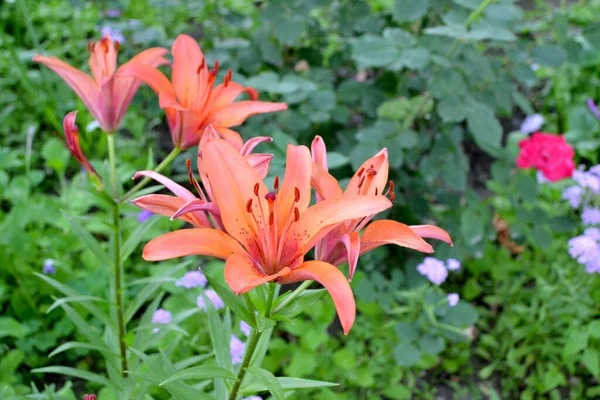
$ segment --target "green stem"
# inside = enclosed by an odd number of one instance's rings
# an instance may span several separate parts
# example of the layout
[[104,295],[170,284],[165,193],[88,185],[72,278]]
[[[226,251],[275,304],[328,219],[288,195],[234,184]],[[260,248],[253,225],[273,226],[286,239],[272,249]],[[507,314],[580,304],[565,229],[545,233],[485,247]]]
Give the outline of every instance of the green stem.
[[274,314],[280,311],[284,308],[295,299],[313,283],[313,281],[308,280],[310,281],[305,281],[299,286],[288,296],[281,301],[274,310],[272,310],[271,314]]
[[[114,252],[114,278],[115,300],[117,308],[118,330],[118,336],[121,360],[121,372],[123,377],[127,377],[128,368],[125,338],[124,309],[122,282],[124,273],[120,257],[120,243],[121,239],[120,224],[120,206],[119,202],[115,200],[113,207]],[[113,134],[108,134],[109,162],[114,198],[117,199],[119,192],[119,183],[117,179],[116,164],[115,141]]]
[[[175,147],[167,156],[153,171],[157,173],[162,171],[166,167],[181,153],[181,149]],[[144,179],[139,182],[122,197],[117,202],[122,203],[126,201],[145,186],[152,180],[148,177],[144,177]]]
[[237,378],[231,391],[228,400],[235,400],[237,396],[242,383],[245,376],[247,367],[248,367],[256,349],[259,340],[263,332],[253,329],[250,337],[246,345],[246,349],[243,360],[238,373]]

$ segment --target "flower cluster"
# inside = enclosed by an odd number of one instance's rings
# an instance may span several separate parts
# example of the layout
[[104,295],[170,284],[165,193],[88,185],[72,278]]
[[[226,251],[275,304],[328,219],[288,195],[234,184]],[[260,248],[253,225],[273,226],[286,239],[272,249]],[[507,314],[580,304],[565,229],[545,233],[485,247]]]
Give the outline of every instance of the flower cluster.
[[600,224],[600,164],[592,167],[587,171],[580,169],[574,171],[572,177],[575,184],[566,188],[562,194],[562,198],[568,201],[573,208],[582,210],[581,215],[582,223],[587,226]]
[[573,160],[575,154],[571,145],[567,143],[563,136],[537,132],[530,137],[519,142],[521,150],[516,162],[517,166],[522,169],[530,168],[534,168],[540,171],[547,180],[551,181],[557,181],[571,176],[575,168],[575,164]]
[[455,271],[461,268],[461,263],[457,260],[452,258],[448,259],[444,262],[433,257],[425,257],[422,263],[417,266],[417,271],[422,275],[426,277],[429,281],[438,286],[445,282],[448,276],[448,271]]
[[575,259],[581,264],[585,266],[586,273],[600,273],[600,228],[593,228],[587,228],[584,232],[584,234],[573,238],[569,240],[569,253],[571,257]]

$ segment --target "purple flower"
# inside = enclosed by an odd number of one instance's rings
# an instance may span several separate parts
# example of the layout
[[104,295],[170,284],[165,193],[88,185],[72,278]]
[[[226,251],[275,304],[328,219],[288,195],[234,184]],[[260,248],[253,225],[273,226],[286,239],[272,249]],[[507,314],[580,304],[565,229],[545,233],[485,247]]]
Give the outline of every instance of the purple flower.
[[250,334],[252,329],[251,326],[244,321],[241,321],[240,324],[240,329],[245,336],[248,337]]
[[124,35],[119,31],[110,27],[110,26],[106,25],[102,27],[101,32],[101,36],[104,37],[109,34],[113,41],[117,41],[122,44],[126,42]]
[[187,289],[191,289],[200,286],[204,288],[207,285],[208,281],[204,274],[200,271],[189,271],[181,278],[175,282],[175,285],[179,287],[183,287]]
[[138,222],[142,223],[149,219],[152,215],[154,215],[155,214],[150,211],[146,210],[141,210],[137,215]]
[[600,209],[598,208],[584,208],[582,213],[581,216],[582,221],[584,225],[589,225],[600,224]]
[[534,115],[527,116],[522,123],[519,130],[524,133],[527,134],[533,133],[539,131],[545,121],[544,117],[540,114],[532,114]]
[[431,257],[425,257],[422,263],[417,266],[417,269],[420,274],[426,276],[428,280],[437,285],[441,285],[447,278],[448,272],[443,262],[435,258]]
[[589,188],[595,193],[600,193],[600,177],[595,175],[594,173],[587,172],[580,170],[574,170],[572,177],[578,184],[584,188]]
[[[204,291],[204,293],[208,298],[216,309],[220,309],[225,307],[224,303],[215,291],[211,289],[208,289]],[[197,306],[205,311],[206,311],[206,306],[204,298],[201,294],[200,296],[197,297]]]
[[568,243],[570,256],[575,259],[582,264],[586,264],[600,258],[600,247],[595,239],[589,236],[585,235],[581,235],[570,239]]
[[597,107],[592,98],[588,98],[587,103],[588,107],[592,113],[596,116],[596,118],[600,119],[600,112]]
[[[157,324],[167,324],[171,322],[172,318],[172,314],[168,311],[161,308],[155,311],[152,318],[152,323]],[[152,332],[157,333],[160,329],[158,328],[154,328]]]
[[451,271],[455,271],[461,268],[461,263],[457,260],[453,258],[449,258],[451,259],[447,259],[446,262],[447,269]]
[[600,177],[600,165],[594,165],[596,166],[592,166],[589,170],[589,172]]
[[564,190],[562,194],[562,199],[568,200],[569,204],[574,208],[579,208],[582,200],[583,190],[580,186],[571,186]]
[[451,293],[447,295],[447,297],[448,303],[450,307],[455,307],[458,303],[460,299],[459,295],[456,293]]
[[56,271],[55,269],[55,265],[56,261],[51,259],[45,259],[43,265],[43,273],[47,275],[55,275]]
[[230,345],[230,353],[232,361],[234,365],[241,363],[243,358],[245,347],[245,343],[243,342],[235,336],[231,334]]
[[117,18],[121,16],[122,14],[121,10],[119,9],[113,8],[115,9],[108,9],[105,11],[105,15],[110,18]]
[[595,273],[596,273],[600,274],[600,259],[596,259],[592,261],[591,261],[586,264],[585,265],[585,271],[590,274]]
[[600,241],[600,229],[598,228],[593,227],[591,228],[587,228],[584,232],[584,236],[590,237],[591,238],[597,241]]

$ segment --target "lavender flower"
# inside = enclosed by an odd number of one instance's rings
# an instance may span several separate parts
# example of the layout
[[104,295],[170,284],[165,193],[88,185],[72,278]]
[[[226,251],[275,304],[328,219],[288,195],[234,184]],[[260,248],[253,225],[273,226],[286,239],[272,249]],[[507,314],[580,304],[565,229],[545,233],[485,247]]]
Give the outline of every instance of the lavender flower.
[[174,283],[178,287],[183,287],[187,289],[191,289],[200,286],[204,288],[207,285],[208,281],[204,274],[200,271],[189,271],[181,278]]
[[583,190],[580,186],[571,186],[564,190],[562,194],[562,199],[567,200],[571,206],[571,207],[575,208],[579,208],[581,204],[582,200]]
[[108,9],[105,11],[105,15],[110,18],[117,18],[121,16],[122,14],[121,10],[116,8],[114,9]]
[[231,334],[230,345],[230,353],[233,365],[241,364],[243,357],[245,349],[245,343],[243,342],[235,336]]
[[592,166],[589,170],[589,172],[595,175],[600,177],[600,164],[598,165]]
[[588,107],[592,113],[596,116],[596,118],[600,119],[600,112],[597,107],[592,98],[588,98],[587,103]]
[[526,134],[530,134],[539,131],[544,123],[545,119],[541,114],[532,114],[534,115],[527,116],[524,120],[520,126],[520,131]]
[[240,324],[240,329],[245,336],[248,337],[250,334],[252,329],[251,326],[244,321],[241,321]]
[[455,271],[461,268],[461,263],[457,260],[453,258],[449,258],[451,259],[447,259],[446,262],[447,269],[451,271]]
[[141,210],[137,215],[138,222],[142,223],[149,219],[152,215],[154,215],[155,214],[150,211],[146,210]]
[[592,238],[593,240],[600,241],[600,228],[596,228],[594,227],[592,228],[587,228],[584,232],[584,236]]
[[[171,322],[172,318],[172,314],[168,311],[161,308],[157,309],[153,315],[152,319],[152,323],[157,324],[167,324]],[[154,328],[152,332],[157,333],[160,329],[158,328]]]
[[590,263],[596,259],[600,259],[600,247],[595,239],[589,236],[585,235],[581,235],[570,239],[568,243],[570,256],[578,261],[579,263],[584,264]]
[[[208,298],[216,309],[220,309],[225,307],[224,303],[215,291],[211,289],[208,289],[204,291],[204,293]],[[200,296],[197,297],[197,306],[205,311],[206,311],[206,306],[204,298],[201,294]]]
[[589,188],[592,192],[596,193],[600,193],[600,177],[595,175],[594,173],[582,171],[583,170],[574,170],[572,177],[578,184],[584,188]]
[[458,303],[460,299],[459,295],[456,293],[451,293],[447,295],[447,297],[448,303],[450,307],[455,307]]
[[56,271],[55,269],[55,265],[56,261],[51,259],[45,259],[43,265],[43,273],[47,275],[55,275]]
[[584,225],[589,225],[600,224],[600,209],[598,208],[586,208],[588,207],[584,208],[582,213],[581,216],[582,221]]
[[101,36],[104,37],[109,34],[113,41],[117,41],[122,44],[126,42],[124,35],[118,30],[114,29],[107,25],[106,25],[102,27],[101,32]]
[[422,263],[417,266],[417,269],[420,274],[426,276],[428,280],[437,285],[441,285],[447,278],[448,272],[443,262],[435,258],[431,257],[425,257]]

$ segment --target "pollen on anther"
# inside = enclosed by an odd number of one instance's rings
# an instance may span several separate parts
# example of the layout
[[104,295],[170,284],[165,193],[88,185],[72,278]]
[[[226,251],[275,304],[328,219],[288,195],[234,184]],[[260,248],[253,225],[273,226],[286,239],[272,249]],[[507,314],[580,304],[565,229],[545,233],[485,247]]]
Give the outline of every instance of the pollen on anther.
[[363,174],[363,173],[365,169],[366,168],[362,167],[358,170],[357,175],[360,176]]
[[363,176],[360,180],[358,186],[358,188],[361,188],[365,181],[365,176]]
[[255,196],[258,196],[259,192],[259,183],[257,183],[259,182],[255,183],[254,188],[254,192]]
[[378,188],[375,188],[375,195],[378,195]]
[[367,168],[367,173],[369,176],[373,176],[377,174],[377,171],[373,168],[369,168],[368,170]]
[[298,188],[299,187],[294,187],[294,191],[295,201],[296,203],[299,202],[300,198],[300,192]]
[[202,60],[200,64],[197,69],[196,73],[199,74],[200,74],[201,70],[204,68],[205,64],[205,59],[202,59]]
[[246,206],[246,210],[248,213],[252,213],[252,205],[253,199],[249,199],[247,202]]
[[274,181],[274,189],[277,190],[279,189],[279,176],[275,176]]
[[300,217],[300,213],[298,208],[296,206],[294,209],[294,221],[296,222],[298,221]]
[[395,198],[395,193],[393,192],[391,192],[390,197],[390,201],[393,202]]

